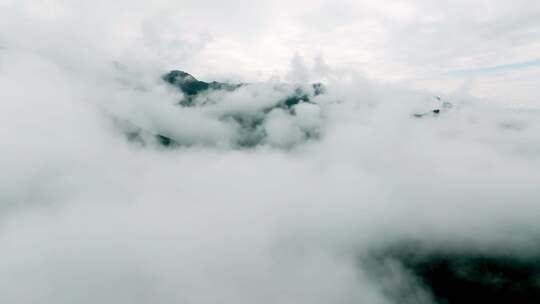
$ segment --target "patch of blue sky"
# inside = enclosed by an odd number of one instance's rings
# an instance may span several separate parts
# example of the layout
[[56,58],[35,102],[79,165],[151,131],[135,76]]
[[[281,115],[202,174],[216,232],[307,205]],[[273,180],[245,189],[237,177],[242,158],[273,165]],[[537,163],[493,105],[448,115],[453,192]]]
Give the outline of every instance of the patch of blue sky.
[[457,69],[449,71],[444,75],[458,77],[469,76],[482,75],[499,73],[517,70],[520,70],[533,68],[540,67],[540,59],[533,60],[502,65],[495,66],[478,68],[464,69]]

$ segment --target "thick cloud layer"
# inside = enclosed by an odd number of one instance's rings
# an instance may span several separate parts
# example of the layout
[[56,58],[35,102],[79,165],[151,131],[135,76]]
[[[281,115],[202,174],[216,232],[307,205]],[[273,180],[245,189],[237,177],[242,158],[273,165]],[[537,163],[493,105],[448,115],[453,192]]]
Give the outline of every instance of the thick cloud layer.
[[[141,40],[131,38],[140,28],[121,27],[150,13],[177,6],[162,0],[151,6],[136,1],[129,7],[99,1],[91,5],[81,1],[2,4],[0,52],[0,181],[0,303],[352,303],[431,303],[435,297],[398,256],[382,264],[375,253],[406,243],[446,254],[507,255],[515,259],[537,258],[540,205],[540,114],[533,110],[495,106],[458,91],[440,97],[453,105],[437,115],[431,111],[442,106],[435,93],[369,81],[358,73],[316,60],[316,65],[307,64],[296,55],[283,79],[296,86],[323,79],[327,91],[312,104],[297,109],[300,120],[279,111],[271,112],[265,126],[268,137],[263,143],[246,150],[232,144],[238,131],[232,123],[220,119],[225,113],[250,113],[287,95],[274,87],[283,82],[271,79],[241,90],[209,96],[217,103],[203,109],[178,106],[183,95],[160,79],[174,64],[185,63],[187,72],[203,56],[206,37],[196,35],[185,41],[171,41],[169,28],[146,24]],[[118,124],[126,121],[153,134],[157,133],[192,143],[172,150],[156,144],[139,145],[127,140]],[[242,7],[257,34],[268,26],[258,5],[235,1],[229,13],[235,16]],[[189,11],[208,19],[231,20],[208,8],[209,4],[182,3]],[[302,126],[319,130],[316,140],[300,141]],[[250,74],[239,69],[217,80],[246,80]],[[263,1],[260,5],[273,15],[275,7]],[[227,31],[244,29],[231,21]],[[187,27],[195,22],[189,18],[179,23]],[[418,119],[414,113],[431,113]]]

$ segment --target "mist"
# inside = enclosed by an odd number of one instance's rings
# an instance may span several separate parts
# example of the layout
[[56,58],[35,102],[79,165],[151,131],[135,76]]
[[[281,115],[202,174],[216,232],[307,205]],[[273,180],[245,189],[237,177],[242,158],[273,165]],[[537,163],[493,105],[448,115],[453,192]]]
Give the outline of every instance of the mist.
[[[521,262],[534,274],[526,279],[532,291],[538,292],[540,190],[540,113],[535,103],[505,103],[512,94],[535,99],[534,93],[508,89],[501,101],[477,95],[471,85],[485,80],[460,79],[457,88],[423,88],[406,81],[383,81],[374,76],[389,70],[383,65],[371,72],[340,62],[321,52],[312,57],[310,51],[284,52],[264,64],[239,47],[256,44],[262,54],[274,53],[264,47],[281,30],[271,19],[284,13],[272,2],[231,1],[230,7],[209,1],[159,1],[151,5],[145,2],[25,1],[0,1],[0,171],[0,302],[5,303],[378,303],[440,303],[438,290],[417,269],[430,254],[453,261],[456,256],[510,259],[504,265]],[[173,69],[183,69],[200,80],[248,84],[231,91],[211,90],[197,97],[193,108],[179,105],[188,96],[162,78]],[[279,102],[294,94],[297,87],[307,91],[310,101],[279,108]],[[236,117],[258,118],[257,128],[246,129]],[[304,12],[306,3],[293,1],[290,12]],[[179,144],[164,146],[155,136],[164,136]],[[323,95],[311,92],[313,83],[323,83]],[[500,0],[493,10],[500,13],[505,8]],[[380,12],[370,1],[364,1],[369,10]],[[428,5],[422,1],[410,1],[421,9]],[[429,58],[410,57],[423,65]],[[136,129],[137,141],[125,135]],[[399,11],[388,14],[401,19]],[[527,301],[539,299],[536,292]],[[218,46],[229,46],[217,54]]]

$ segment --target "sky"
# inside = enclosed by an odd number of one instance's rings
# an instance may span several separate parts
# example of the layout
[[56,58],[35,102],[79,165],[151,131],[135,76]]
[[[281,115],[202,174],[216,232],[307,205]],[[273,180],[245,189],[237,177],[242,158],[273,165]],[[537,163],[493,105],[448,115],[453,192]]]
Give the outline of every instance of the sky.
[[[313,1],[247,1],[243,0],[221,1],[115,1],[114,5],[106,1],[49,0],[31,1],[17,1],[3,0],[1,5],[5,8],[2,28],[14,34],[13,28],[22,36],[13,39],[19,43],[38,48],[45,48],[57,39],[84,47],[89,52],[107,52],[123,63],[137,62],[187,70],[203,78],[234,78],[253,81],[267,80],[272,77],[285,77],[290,60],[296,55],[301,56],[307,64],[362,74],[373,80],[411,85],[418,88],[449,93],[466,85],[476,97],[511,103],[537,103],[539,96],[536,87],[540,81],[538,61],[540,28],[537,21],[540,14],[540,4],[535,0],[503,1],[457,1],[437,3],[417,0],[403,1],[386,0],[380,1],[317,0]],[[53,36],[53,39],[24,41],[26,31],[37,31],[39,36]],[[100,45],[84,45],[90,38]],[[82,50],[69,56],[84,55]]]
[[[540,124],[538,107],[540,8],[539,1],[350,1],[294,0],[284,1],[0,0],[0,303],[48,304],[245,303],[371,303],[375,304],[436,303],[429,291],[397,259],[379,264],[372,254],[403,243],[421,243],[427,248],[450,252],[511,256],[516,259],[540,256],[539,237]],[[178,105],[185,96],[160,78],[171,69],[182,69],[203,80],[250,82],[233,92],[211,91],[192,108]],[[265,136],[258,145],[244,148],[234,144],[244,131],[233,118],[263,116],[259,131]],[[326,92],[290,109],[276,108],[277,102],[319,80],[325,84]],[[126,138],[126,125],[138,128],[149,140],[137,143]],[[178,147],[164,147],[152,140],[152,134],[163,134],[182,144]],[[398,298],[387,291],[404,289]],[[304,130],[317,134],[307,139]]]

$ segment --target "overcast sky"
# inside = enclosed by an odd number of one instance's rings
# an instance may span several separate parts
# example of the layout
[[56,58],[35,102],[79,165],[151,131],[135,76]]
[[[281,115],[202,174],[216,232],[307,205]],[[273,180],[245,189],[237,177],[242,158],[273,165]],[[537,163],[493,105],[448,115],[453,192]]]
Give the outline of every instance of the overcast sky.
[[78,56],[87,56],[79,48],[84,48],[89,52],[105,52],[120,62],[128,64],[133,60],[163,67],[184,69],[202,77],[234,77],[244,80],[265,80],[271,77],[284,77],[294,54],[301,56],[306,64],[363,74],[368,78],[386,82],[397,82],[437,91],[448,92],[465,87],[476,96],[508,102],[537,102],[540,96],[537,87],[540,82],[540,2],[533,0],[475,0],[435,1],[421,0],[297,0],[292,1],[272,0],[251,1],[243,0],[217,1],[206,0],[158,1],[2,0],[0,42],[5,48],[20,45],[44,48],[49,44],[60,42],[73,45]]
[[[307,303],[432,304],[428,290],[400,264],[373,261],[372,252],[416,240],[443,251],[516,257],[539,256],[540,172],[540,120],[537,111],[529,111],[539,103],[540,57],[540,3],[536,0],[371,1],[275,0],[191,1],[173,0],[0,0],[0,303],[50,304]],[[182,69],[204,80],[233,80],[251,82],[231,92],[211,91],[194,107],[181,106],[182,93],[159,78],[170,69]],[[184,145],[176,148],[130,141],[120,121],[153,135],[161,133]],[[324,81],[326,92],[286,109],[280,104],[299,88],[310,89],[312,81]],[[246,134],[245,129],[262,133],[260,141],[248,147],[234,144]],[[251,128],[242,128],[243,117],[257,117]],[[382,274],[369,266],[381,263]]]

